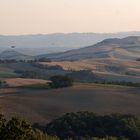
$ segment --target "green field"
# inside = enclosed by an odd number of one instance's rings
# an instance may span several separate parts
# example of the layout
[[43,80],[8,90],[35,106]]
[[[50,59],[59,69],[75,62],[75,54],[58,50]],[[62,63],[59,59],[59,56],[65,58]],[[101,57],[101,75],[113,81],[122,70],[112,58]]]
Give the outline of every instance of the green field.
[[0,79],[15,78],[17,77],[17,74],[16,74],[12,72],[5,72],[1,71],[3,72],[0,71]]
[[34,84],[30,85],[22,86],[22,88],[35,89],[49,89],[50,88],[49,84],[45,83],[43,84]]

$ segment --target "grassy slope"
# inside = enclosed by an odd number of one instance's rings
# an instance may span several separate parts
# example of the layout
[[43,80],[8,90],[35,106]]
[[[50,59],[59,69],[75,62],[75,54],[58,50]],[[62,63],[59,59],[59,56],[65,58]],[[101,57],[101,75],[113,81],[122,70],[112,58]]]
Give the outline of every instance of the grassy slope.
[[83,70],[92,70],[94,74],[95,74],[100,77],[106,79],[104,80],[113,81],[119,81],[136,82],[140,82],[140,62],[138,62],[134,60],[124,60],[113,58],[103,58],[105,59],[99,58],[101,59],[88,59],[84,60],[70,61],[56,61],[47,63],[45,62],[40,63],[44,65],[46,65],[45,64],[53,66],[56,65],[61,66],[63,69],[68,70],[72,70],[76,71]]
[[86,111],[92,111],[99,114],[106,114],[115,112],[124,113],[131,113],[136,115],[140,117],[139,107],[140,105],[140,101],[139,103],[140,97],[139,93],[140,89],[138,88],[134,88],[118,86],[99,85],[93,84],[78,84],[73,87],[69,88],[50,90],[30,90],[32,89],[26,90],[24,89],[21,93],[5,96],[0,97],[0,103],[1,109],[7,116],[17,115],[25,117],[28,120],[32,122],[38,122],[43,123],[51,120],[67,112]]
[[12,72],[6,72],[0,71],[0,79],[15,78],[18,77],[16,76],[18,75]]

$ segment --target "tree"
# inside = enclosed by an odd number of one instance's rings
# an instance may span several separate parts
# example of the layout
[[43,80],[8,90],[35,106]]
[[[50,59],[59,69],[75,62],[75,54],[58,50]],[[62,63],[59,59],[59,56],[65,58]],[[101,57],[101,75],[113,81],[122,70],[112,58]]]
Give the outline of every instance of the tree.
[[51,85],[50,86],[53,88],[59,88],[68,87],[73,85],[73,80],[70,78],[65,76],[57,75],[59,76],[54,76],[49,79],[53,82],[49,84]]
[[25,120],[17,118],[13,118],[9,121],[8,121],[4,129],[3,128],[2,137],[1,135],[2,139],[7,140],[29,140],[33,137],[34,133],[33,129],[32,128]]
[[10,120],[8,121],[7,122],[3,115],[0,115],[0,140],[60,140],[56,137],[52,137],[45,134],[39,130],[32,128],[32,126],[27,122],[23,119],[14,117]]

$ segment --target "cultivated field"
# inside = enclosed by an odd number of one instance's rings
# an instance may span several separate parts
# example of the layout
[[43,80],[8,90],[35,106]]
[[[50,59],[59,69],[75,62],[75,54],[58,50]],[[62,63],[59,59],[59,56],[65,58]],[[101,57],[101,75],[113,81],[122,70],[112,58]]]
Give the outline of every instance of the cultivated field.
[[86,84],[76,84],[74,87],[68,88],[49,90],[41,90],[21,89],[17,89],[17,91],[13,91],[13,94],[11,93],[0,94],[0,102],[1,112],[2,112],[8,116],[21,116],[32,122],[46,123],[46,122],[50,121],[67,112],[88,111],[92,111],[99,114],[117,113],[131,113],[139,117],[140,117],[140,113],[139,109],[140,105],[140,88],[129,87],[115,86],[106,85]]
[[15,78],[11,79],[8,79],[4,81],[8,84],[9,87],[18,87],[31,85],[38,84],[44,84],[50,82],[47,80],[35,79],[31,79],[27,78],[29,79],[25,78]]
[[139,70],[140,68],[140,62],[133,60],[125,60],[113,58],[99,58],[97,59],[89,59],[73,61],[59,61],[45,62],[41,62],[41,64],[46,64],[51,66],[55,66],[57,65],[62,67],[63,69],[68,70],[72,70],[77,71],[82,70],[86,70],[103,71],[108,71],[105,68],[105,66],[111,65],[112,66],[116,66],[123,67],[127,69],[128,68],[134,68]]
[[45,62],[41,62],[40,64],[53,66],[57,66],[56,65],[61,67],[65,70],[79,71],[82,70],[90,70],[99,77],[100,77],[106,80],[107,81],[119,81],[134,82],[140,82],[140,62],[133,60],[127,60],[112,58],[100,58],[96,59],[89,59],[73,61],[59,61]]

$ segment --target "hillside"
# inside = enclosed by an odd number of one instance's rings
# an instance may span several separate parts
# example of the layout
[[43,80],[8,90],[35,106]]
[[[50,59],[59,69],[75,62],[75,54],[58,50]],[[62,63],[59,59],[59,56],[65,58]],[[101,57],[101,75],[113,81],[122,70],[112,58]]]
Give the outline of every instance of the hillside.
[[12,49],[8,50],[7,50],[0,53],[0,59],[3,60],[32,60],[34,57],[26,55],[25,55],[14,50],[10,50]]
[[[140,56],[140,37],[136,36],[132,37],[128,37],[121,39],[116,38],[110,39],[106,39],[94,45],[78,49],[76,49],[59,53],[44,54],[42,55],[37,56],[36,58],[46,57],[55,60],[76,60],[98,58],[115,58],[122,59],[135,60],[139,58]],[[32,54],[26,55],[24,54],[24,50],[22,53],[19,51],[18,52],[16,47],[13,49],[8,49],[0,53],[0,59],[8,59],[25,60],[29,60],[35,58],[30,55]],[[46,52],[43,50],[38,46],[39,49],[43,51],[42,53]],[[54,50],[56,49],[54,48],[53,48]],[[34,49],[31,50],[34,51]],[[64,48],[63,52],[65,50]]]
[[23,53],[27,55],[38,55],[44,53],[48,54],[49,53],[54,53],[66,51],[68,50],[75,49],[91,45],[96,44],[96,43],[108,38],[121,38],[129,36],[139,36],[140,34],[140,32],[124,32],[120,33],[68,33],[66,34],[62,33],[50,34],[26,35],[8,36],[0,36],[0,52],[1,52],[10,48],[10,46],[16,46],[15,49],[17,51]]
[[140,103],[139,88],[135,88],[116,86],[110,86],[91,84],[76,84],[75,86],[68,88],[49,90],[31,90],[17,89],[17,92],[13,91],[16,89],[11,89],[13,93],[6,95],[8,94],[2,95],[0,93],[0,104],[2,112],[9,117],[14,116],[21,116],[32,122],[46,123],[68,112],[89,111],[93,111],[98,114],[102,114],[119,113],[126,113],[126,114],[130,113],[140,117],[140,113],[139,109]]
[[[76,75],[74,74],[75,70],[77,72],[83,70],[88,70],[92,71],[95,76],[94,76],[93,80],[96,79],[102,79],[108,81],[119,81],[136,82],[140,82],[140,61],[136,61],[139,59],[140,55],[140,37],[136,36],[134,37],[130,36],[132,37],[128,37],[121,39],[116,38],[112,39],[106,39],[94,45],[83,48],[73,50],[60,53],[51,54],[47,54],[41,55],[34,57],[17,52],[15,49],[11,49],[3,52],[0,55],[0,59],[5,59],[28,60],[40,58],[44,57],[49,58],[53,61],[49,62],[37,62],[36,64],[24,63],[1,64],[1,71],[3,75],[4,70],[8,70],[8,74],[15,71],[22,71],[23,73],[23,69],[27,71],[33,71],[29,74],[33,73],[39,77],[37,78],[43,78],[47,77],[47,78],[51,76],[61,74],[61,75],[70,74],[70,76]],[[88,75],[85,75],[85,80],[87,76]],[[72,75],[70,73],[73,71]],[[49,68],[49,66],[51,67],[53,68]],[[27,77],[30,78],[32,77]]]
[[136,61],[140,56],[140,37],[128,37],[121,39],[116,38],[112,39],[107,39],[94,45],[83,48],[73,50],[61,53],[52,54],[48,55],[42,55],[42,57],[46,57],[52,59],[53,61],[49,63],[40,63],[44,65],[49,65],[53,66],[57,65],[62,67],[63,69],[68,70],[78,71],[83,70],[90,70],[95,74],[100,77],[106,80],[113,81],[127,81],[127,82],[131,81],[136,82],[140,82],[140,61]]
[[84,59],[101,58],[113,58],[124,59],[135,60],[139,58],[140,54],[140,37],[136,36],[134,37],[128,37],[121,39],[116,38],[112,39],[107,39],[94,45],[83,48],[73,50],[64,52],[63,53],[59,53],[46,55],[42,55],[43,57],[45,56],[48,58],[56,60],[77,60]]

